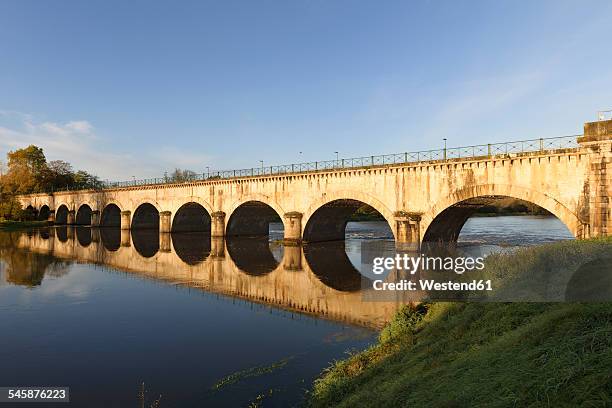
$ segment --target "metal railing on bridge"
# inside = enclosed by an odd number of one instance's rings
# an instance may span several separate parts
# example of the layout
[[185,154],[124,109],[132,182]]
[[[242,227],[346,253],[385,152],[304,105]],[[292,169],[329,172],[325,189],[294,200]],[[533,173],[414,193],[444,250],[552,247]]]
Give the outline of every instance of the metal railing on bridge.
[[[137,180],[115,182],[107,181],[102,182],[101,189],[105,189],[162,184],[172,184],[260,176],[279,175],[297,173],[381,166],[465,158],[483,158],[497,155],[522,153],[574,148],[578,147],[577,139],[580,135],[566,136],[477,145],[411,152],[322,161],[309,162],[270,166],[264,166],[233,170],[209,171],[197,174],[185,175],[178,180],[170,176]],[[73,190],[69,186],[66,190]]]

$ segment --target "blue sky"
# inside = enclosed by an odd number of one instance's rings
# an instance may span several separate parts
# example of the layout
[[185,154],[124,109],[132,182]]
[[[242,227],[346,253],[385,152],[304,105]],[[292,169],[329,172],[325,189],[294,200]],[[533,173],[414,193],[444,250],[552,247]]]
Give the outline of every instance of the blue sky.
[[33,142],[43,147],[49,159],[64,159],[107,179],[126,179],[157,176],[177,166],[194,170],[239,168],[282,163],[335,158],[334,150],[347,157],[439,148],[445,136],[451,146],[581,133],[583,122],[595,119],[595,111],[612,107],[612,3],[607,1],[387,1],[218,1],[214,2],[94,1],[4,1],[0,3],[0,155]]

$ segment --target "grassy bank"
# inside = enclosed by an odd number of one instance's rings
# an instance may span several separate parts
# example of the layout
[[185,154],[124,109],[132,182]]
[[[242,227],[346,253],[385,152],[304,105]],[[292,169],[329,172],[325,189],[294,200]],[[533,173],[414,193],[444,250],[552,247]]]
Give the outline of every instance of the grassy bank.
[[[412,307],[404,307],[380,334],[378,343],[367,350],[336,363],[315,384],[310,401],[312,407],[390,406],[431,406],[452,407],[475,406],[499,407],[518,406],[579,406],[600,407],[612,405],[612,303],[433,303]],[[515,254],[497,257],[495,263],[504,263],[504,269],[531,271],[530,261],[512,262],[512,256],[521,257],[520,251]],[[549,250],[557,260],[563,244],[554,244],[536,249],[526,248],[527,253],[540,254],[529,258],[536,265]],[[593,248],[600,250],[601,240],[567,243],[568,249],[580,247],[584,253]]]
[[48,221],[0,221],[0,231],[12,231],[36,227],[42,227],[48,225]]

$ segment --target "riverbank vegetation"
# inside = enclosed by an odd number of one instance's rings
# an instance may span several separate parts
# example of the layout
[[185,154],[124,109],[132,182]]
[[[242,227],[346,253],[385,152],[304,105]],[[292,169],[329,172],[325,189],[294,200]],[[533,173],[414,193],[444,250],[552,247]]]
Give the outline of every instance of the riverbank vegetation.
[[15,231],[25,229],[35,228],[40,227],[44,227],[48,225],[48,223],[46,220],[38,221],[26,221],[4,220],[0,220],[0,231]]
[[[403,307],[380,334],[378,343],[367,350],[335,363],[315,384],[309,403],[312,407],[392,406],[440,406],[451,407],[474,406],[500,407],[513,406],[610,406],[612,401],[612,303],[447,303],[442,302]],[[526,248],[531,256],[518,262],[511,262],[511,258],[520,259],[522,251],[497,257],[512,274],[519,270],[527,273],[542,260],[545,253],[555,257],[574,248],[580,247],[582,256],[591,248],[600,249],[601,240],[591,240],[541,246],[536,257],[532,248]]]
[[492,216],[515,215],[544,215],[551,216],[552,214],[545,209],[533,203],[522,200],[509,197],[501,198],[494,201],[477,209],[474,216]]

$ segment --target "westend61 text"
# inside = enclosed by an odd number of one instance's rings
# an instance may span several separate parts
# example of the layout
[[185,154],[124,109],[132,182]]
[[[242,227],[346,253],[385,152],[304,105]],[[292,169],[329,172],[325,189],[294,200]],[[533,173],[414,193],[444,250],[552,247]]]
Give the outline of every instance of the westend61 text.
[[418,280],[418,287],[416,282],[408,280],[402,280],[398,282],[385,282],[381,280],[375,280],[373,283],[374,290],[381,291],[385,290],[396,291],[413,291],[417,290],[428,291],[493,291],[492,287],[491,280],[474,280],[470,282],[456,282],[450,281],[442,282],[438,282],[434,280]]

